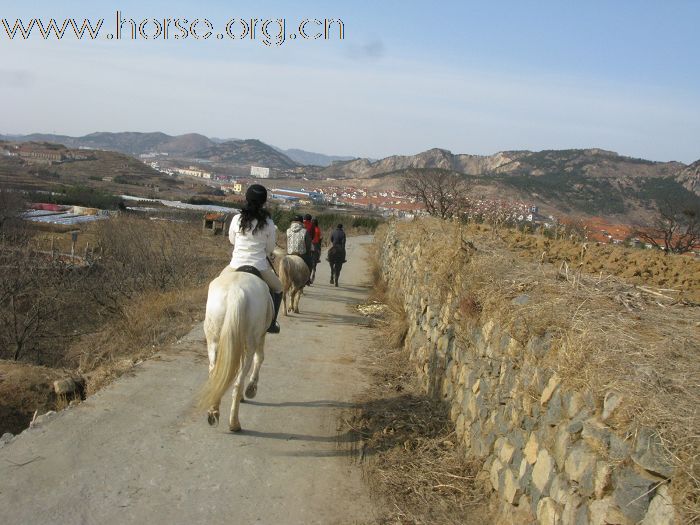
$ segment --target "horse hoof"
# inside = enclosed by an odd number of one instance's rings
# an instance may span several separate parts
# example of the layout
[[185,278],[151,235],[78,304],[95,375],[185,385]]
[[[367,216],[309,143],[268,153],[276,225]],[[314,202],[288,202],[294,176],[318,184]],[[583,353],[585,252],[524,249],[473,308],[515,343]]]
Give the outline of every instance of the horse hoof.
[[233,433],[239,432],[241,431],[241,427],[239,423],[238,425],[230,426],[229,427],[229,431]]
[[249,399],[254,399],[257,393],[257,385],[255,384],[251,384],[246,388],[245,393],[245,397]]
[[217,412],[210,412],[209,411],[207,420],[209,425],[212,426],[218,426],[219,420],[219,413]]

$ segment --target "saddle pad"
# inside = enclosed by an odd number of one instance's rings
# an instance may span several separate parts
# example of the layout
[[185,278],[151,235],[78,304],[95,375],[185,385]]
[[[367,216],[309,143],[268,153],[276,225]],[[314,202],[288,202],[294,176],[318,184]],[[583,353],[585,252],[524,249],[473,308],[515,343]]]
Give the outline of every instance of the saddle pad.
[[252,274],[262,279],[262,275],[258,269],[251,265],[244,265],[239,267],[235,270],[238,272],[242,272]]

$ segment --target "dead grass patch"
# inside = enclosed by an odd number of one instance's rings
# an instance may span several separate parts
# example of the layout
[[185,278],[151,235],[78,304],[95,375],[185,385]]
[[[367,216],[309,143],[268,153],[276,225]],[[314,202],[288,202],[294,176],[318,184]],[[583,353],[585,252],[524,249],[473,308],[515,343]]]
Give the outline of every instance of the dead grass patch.
[[89,394],[95,392],[133,367],[134,364],[149,357],[166,345],[175,341],[189,332],[194,324],[203,318],[204,306],[206,299],[206,287],[197,287],[192,289],[178,290],[162,293],[149,293],[135,301],[125,310],[124,315],[108,324],[99,332],[83,337],[69,349],[68,356],[79,371],[88,377],[87,389]]
[[481,465],[479,461],[467,460],[465,452],[460,446],[447,406],[439,400],[428,396],[422,392],[413,367],[404,351],[389,348],[382,333],[369,357],[372,361],[371,386],[346,425],[359,441],[365,475],[373,493],[386,502],[387,512],[379,521],[385,524],[444,524],[487,523],[487,491],[476,478]]

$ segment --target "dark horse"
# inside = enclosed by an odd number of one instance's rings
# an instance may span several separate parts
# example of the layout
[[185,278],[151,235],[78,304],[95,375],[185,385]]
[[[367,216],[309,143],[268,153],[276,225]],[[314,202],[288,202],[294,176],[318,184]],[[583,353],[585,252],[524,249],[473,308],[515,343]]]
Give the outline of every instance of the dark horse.
[[346,253],[345,248],[339,245],[334,245],[328,250],[327,259],[330,265],[331,273],[330,284],[335,284],[336,288],[338,285],[338,280],[342,267],[345,262]]

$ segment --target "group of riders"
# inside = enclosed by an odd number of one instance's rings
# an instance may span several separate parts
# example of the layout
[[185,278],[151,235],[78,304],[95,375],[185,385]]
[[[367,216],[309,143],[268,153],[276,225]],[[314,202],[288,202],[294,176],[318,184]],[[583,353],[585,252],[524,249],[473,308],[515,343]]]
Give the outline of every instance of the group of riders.
[[[270,289],[274,306],[274,318],[268,330],[269,333],[280,333],[280,328],[277,319],[283,293],[283,286],[273,267],[270,259],[276,246],[277,229],[268,210],[264,207],[267,200],[267,190],[263,185],[255,184],[246,189],[246,203],[239,214],[234,217],[229,228],[229,240],[234,247],[230,266],[235,269],[247,266],[253,266]],[[320,261],[321,247],[323,236],[317,220],[308,215],[296,216],[287,231],[287,254],[297,255],[305,261],[310,271],[309,285],[313,283],[317,263]],[[346,237],[342,224],[338,224],[331,236],[331,247],[327,256],[331,267],[331,283],[338,287],[338,279],[342,265],[345,261],[345,249]]]

